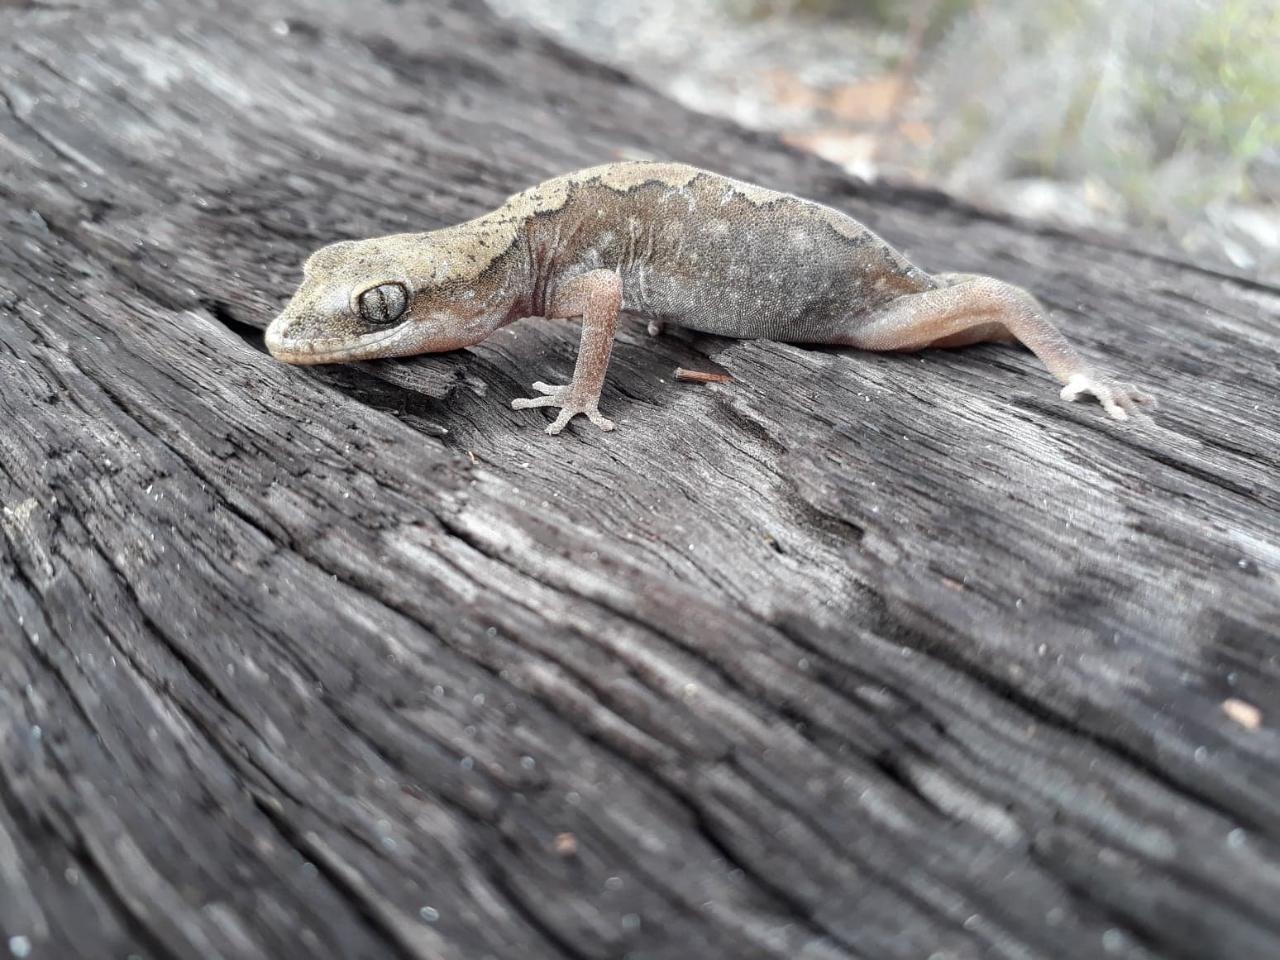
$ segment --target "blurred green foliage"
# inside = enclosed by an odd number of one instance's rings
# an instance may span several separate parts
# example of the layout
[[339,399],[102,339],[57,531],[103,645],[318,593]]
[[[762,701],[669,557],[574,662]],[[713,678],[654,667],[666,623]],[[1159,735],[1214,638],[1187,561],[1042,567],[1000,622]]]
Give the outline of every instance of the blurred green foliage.
[[1175,136],[1164,138],[1167,152],[1182,149],[1228,156],[1243,166],[1280,141],[1280,5],[1270,0],[1224,0],[1206,7],[1200,19],[1169,54],[1166,68],[1142,79],[1137,114],[1156,132],[1175,126]]
[[962,191],[1025,177],[1089,185],[1096,201],[1131,221],[1176,228],[1197,218],[1207,206],[1221,202],[1247,202],[1252,194],[1251,170],[1258,161],[1275,165],[1280,157],[1280,0],[720,0],[734,15],[752,20],[778,16],[855,20],[874,30],[900,34],[917,14],[926,15],[925,52],[915,72],[926,95],[924,120],[936,136],[921,160],[930,174]]

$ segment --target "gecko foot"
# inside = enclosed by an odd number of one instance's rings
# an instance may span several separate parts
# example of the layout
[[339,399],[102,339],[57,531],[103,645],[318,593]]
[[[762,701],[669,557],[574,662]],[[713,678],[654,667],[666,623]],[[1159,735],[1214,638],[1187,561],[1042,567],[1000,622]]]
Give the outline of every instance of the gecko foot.
[[655,337],[659,336],[664,332],[665,326],[665,321],[659,320],[649,320],[647,324],[647,332],[650,337]]
[[546,433],[553,435],[559,434],[574,416],[580,414],[584,415],[595,425],[605,432],[615,430],[614,423],[600,414],[598,407],[598,395],[588,400],[572,396],[571,385],[557,386],[535,381],[532,388],[545,395],[531,398],[517,398],[512,401],[512,409],[525,409],[550,406],[559,407],[560,411],[556,418],[546,429]]
[[1073,401],[1083,394],[1090,394],[1096,397],[1109,415],[1117,420],[1125,420],[1135,413],[1138,406],[1154,407],[1156,402],[1154,397],[1130,384],[1121,383],[1107,378],[1087,373],[1072,376],[1062,389],[1060,394],[1063,400]]

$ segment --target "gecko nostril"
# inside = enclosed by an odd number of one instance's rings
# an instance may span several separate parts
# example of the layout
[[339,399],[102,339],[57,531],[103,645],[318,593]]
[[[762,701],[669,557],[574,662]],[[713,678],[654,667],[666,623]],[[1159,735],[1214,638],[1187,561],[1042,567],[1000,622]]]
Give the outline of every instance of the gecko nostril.
[[283,314],[276,318],[269,324],[264,333],[264,343],[269,353],[274,357],[279,358],[285,351],[286,338],[283,334],[288,322]]

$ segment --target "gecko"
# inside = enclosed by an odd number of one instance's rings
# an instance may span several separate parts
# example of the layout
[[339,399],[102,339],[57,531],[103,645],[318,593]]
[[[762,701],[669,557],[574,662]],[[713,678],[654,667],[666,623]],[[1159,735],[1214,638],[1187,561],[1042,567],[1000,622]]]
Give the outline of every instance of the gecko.
[[568,384],[532,383],[537,396],[514,399],[514,409],[550,407],[558,411],[545,432],[556,435],[578,414],[605,431],[615,428],[598,407],[621,311],[648,317],[651,336],[670,323],[709,335],[904,352],[993,341],[1019,343],[1030,349],[1061,383],[1064,401],[1092,394],[1113,418],[1126,419],[1152,396],[1089,365],[1056,327],[1033,294],[1001,280],[974,274],[924,272],[859,221],[831,207],[680,163],[627,161],[596,166],[545,181],[511,197],[500,208],[468,222],[430,231],[332,243],[307,258],[300,287],[265,332],[265,345],[276,359],[293,364],[320,364],[455,350],[476,344],[522,317],[580,318],[582,332],[574,369]]

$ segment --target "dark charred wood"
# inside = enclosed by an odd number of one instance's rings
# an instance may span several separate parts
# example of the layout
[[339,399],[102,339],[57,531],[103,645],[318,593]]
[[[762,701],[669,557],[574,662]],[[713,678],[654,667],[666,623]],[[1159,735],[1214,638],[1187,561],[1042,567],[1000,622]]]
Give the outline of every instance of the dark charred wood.
[[[694,114],[469,2],[0,4],[0,891],[0,951],[40,958],[847,958],[1264,958],[1280,955],[1280,509],[1279,288],[1119,237],[1085,237],[989,215],[934,192],[864,185],[767,137]],[[260,331],[290,294],[308,252],[331,240],[458,223],[546,176],[628,155],[679,159],[833,204],[870,224],[927,270],[987,272],[1034,290],[1084,351],[1160,395],[1155,421],[1118,425],[1091,404],[1065,404],[1032,356],[1000,346],[899,357],[623,329],[601,404],[620,429],[543,436],[544,414],[508,408],[533,380],[567,376],[578,340],[574,324],[530,320],[460,353],[331,369],[290,369],[263,354]],[[727,373],[725,384],[676,383],[673,368]]]

